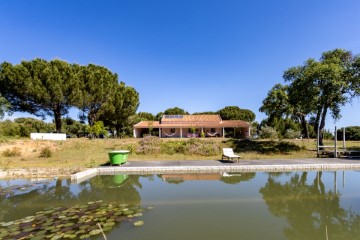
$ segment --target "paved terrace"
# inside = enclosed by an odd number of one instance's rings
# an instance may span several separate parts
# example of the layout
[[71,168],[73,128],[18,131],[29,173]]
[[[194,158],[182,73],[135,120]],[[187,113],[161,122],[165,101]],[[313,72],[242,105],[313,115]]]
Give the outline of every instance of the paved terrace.
[[182,161],[130,161],[125,164],[118,166],[105,166],[91,169],[72,175],[71,178],[73,182],[80,182],[97,175],[110,175],[126,173],[127,174],[145,174],[182,173],[189,173],[240,172],[275,172],[298,171],[324,171],[347,170],[360,170],[360,158],[354,158],[350,159],[342,158],[314,158],[312,159],[298,159],[258,160],[241,160],[238,162],[233,162],[217,160],[202,160],[194,161],[190,160]]

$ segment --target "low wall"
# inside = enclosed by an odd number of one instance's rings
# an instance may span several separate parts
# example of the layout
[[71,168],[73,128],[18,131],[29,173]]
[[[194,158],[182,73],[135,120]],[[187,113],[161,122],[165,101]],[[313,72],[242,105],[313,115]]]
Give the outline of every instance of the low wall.
[[66,140],[66,134],[62,133],[31,133],[30,136],[31,139],[34,140]]

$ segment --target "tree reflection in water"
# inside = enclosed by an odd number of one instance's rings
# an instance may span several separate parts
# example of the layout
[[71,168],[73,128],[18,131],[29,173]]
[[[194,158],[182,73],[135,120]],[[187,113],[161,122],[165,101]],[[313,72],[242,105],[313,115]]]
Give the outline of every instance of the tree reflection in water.
[[267,182],[264,187],[260,188],[260,192],[271,213],[276,216],[286,218],[289,225],[284,230],[284,234],[287,238],[292,240],[315,239],[326,239],[326,231],[330,239],[359,239],[360,229],[360,218],[359,214],[354,212],[350,209],[345,209],[340,206],[340,195],[330,189],[326,190],[325,186],[322,180],[322,172],[317,172],[313,181],[308,182],[309,173],[305,172],[302,173],[293,173],[287,176],[285,182],[279,180],[279,174],[275,174],[269,173]]
[[137,188],[141,188],[141,185],[139,181],[140,176],[133,175],[128,177],[123,183],[114,182],[114,176],[101,176],[95,177],[85,182],[79,184],[79,190],[72,189],[70,180],[57,180],[52,184],[44,183],[42,186],[23,194],[11,195],[10,196],[0,195],[0,203],[1,207],[0,216],[0,221],[10,221],[32,215],[38,211],[43,210],[44,208],[64,206],[66,207],[73,206],[77,204],[83,204],[92,201],[102,200],[105,202],[115,202],[121,204],[127,204],[133,206],[140,206],[141,202],[140,194],[138,193]]

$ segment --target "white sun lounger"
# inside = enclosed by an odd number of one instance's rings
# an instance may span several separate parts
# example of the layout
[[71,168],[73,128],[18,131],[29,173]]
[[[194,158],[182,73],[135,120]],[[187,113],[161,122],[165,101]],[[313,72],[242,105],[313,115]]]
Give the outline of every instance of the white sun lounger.
[[232,148],[223,148],[223,151],[222,160],[224,160],[224,158],[230,161],[233,161],[231,160],[237,158],[237,162],[239,162],[241,156],[235,155]]

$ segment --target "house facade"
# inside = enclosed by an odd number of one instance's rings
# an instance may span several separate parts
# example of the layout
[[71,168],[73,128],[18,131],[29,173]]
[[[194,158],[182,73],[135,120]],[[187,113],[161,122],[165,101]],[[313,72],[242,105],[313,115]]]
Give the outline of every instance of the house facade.
[[160,121],[142,121],[134,125],[134,137],[139,138],[151,131],[156,130],[160,138],[179,138],[202,137],[225,137],[225,129],[232,129],[241,138],[250,138],[250,123],[239,120],[222,120],[220,115],[164,115]]

